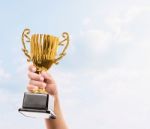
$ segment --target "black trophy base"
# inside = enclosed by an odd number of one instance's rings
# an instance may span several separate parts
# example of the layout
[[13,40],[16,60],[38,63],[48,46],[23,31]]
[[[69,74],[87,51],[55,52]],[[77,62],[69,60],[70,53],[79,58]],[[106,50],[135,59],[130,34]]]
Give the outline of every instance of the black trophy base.
[[[47,94],[37,94],[25,92],[24,95],[22,109],[21,107],[18,111],[25,116],[30,117],[38,118],[55,119],[56,117],[56,116],[53,109],[54,101],[50,101],[50,96]],[[50,104],[51,102],[51,106]]]

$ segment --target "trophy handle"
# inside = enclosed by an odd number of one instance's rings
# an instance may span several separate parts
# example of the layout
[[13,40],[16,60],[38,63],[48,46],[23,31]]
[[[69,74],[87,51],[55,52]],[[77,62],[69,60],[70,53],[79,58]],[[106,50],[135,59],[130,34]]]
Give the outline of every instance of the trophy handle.
[[[58,61],[61,60],[66,55],[66,49],[68,48],[68,45],[69,45],[69,34],[67,32],[64,32],[62,33],[62,36],[64,38],[63,40],[59,42],[59,44],[57,45],[64,46],[65,45],[64,49],[62,50],[62,52],[59,54],[59,57],[58,57],[55,59],[55,64],[58,64],[59,62]],[[66,41],[66,42],[65,42]],[[66,44],[66,45],[65,44]]]
[[22,50],[27,57],[27,61],[30,62],[31,61],[31,57],[27,49],[25,44],[28,42],[30,42],[30,36],[29,38],[30,30],[31,29],[24,29],[23,33],[22,34],[22,42],[23,46]]

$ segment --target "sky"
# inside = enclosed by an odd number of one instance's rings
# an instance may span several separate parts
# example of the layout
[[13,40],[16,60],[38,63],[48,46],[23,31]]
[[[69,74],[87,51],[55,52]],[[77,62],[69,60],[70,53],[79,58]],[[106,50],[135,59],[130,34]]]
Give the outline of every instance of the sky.
[[22,33],[25,28],[30,28],[31,33],[46,33],[56,35],[61,37],[62,32],[68,32],[70,35],[70,45],[67,51],[67,55],[60,61],[59,65],[54,66],[48,71],[54,78],[56,80],[60,96],[61,105],[65,119],[70,129],[141,129],[150,129],[150,55],[150,0],[95,0],[64,0],[60,1],[44,0],[22,0],[4,1],[0,0],[0,54],[0,129],[44,129],[45,127],[43,119],[38,119],[28,118],[18,113],[18,108],[22,107],[22,99],[28,83],[27,72],[28,64],[22,51],[21,36]]

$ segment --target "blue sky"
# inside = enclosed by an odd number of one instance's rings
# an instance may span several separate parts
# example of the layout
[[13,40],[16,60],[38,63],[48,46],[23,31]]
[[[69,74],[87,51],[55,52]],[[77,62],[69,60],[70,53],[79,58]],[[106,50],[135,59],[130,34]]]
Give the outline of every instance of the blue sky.
[[82,128],[91,129],[149,129],[150,127],[149,120],[150,122],[150,83],[149,79],[150,75],[150,7],[150,1],[146,0],[104,0],[106,1],[98,0],[65,0],[61,1],[41,0],[31,0],[21,1],[17,0],[11,1],[6,0],[4,1],[0,1],[0,33],[1,37],[0,48],[0,103],[1,107],[0,114],[0,128],[7,129],[33,129],[31,128],[41,129],[45,128],[43,119],[38,119],[26,118],[17,112],[18,108],[22,105],[23,92],[26,91],[26,86],[28,82],[27,73],[27,64],[26,59],[21,50],[22,46],[21,41],[21,36],[23,29],[27,27],[31,29],[31,33],[47,33],[61,36],[61,33],[65,31],[70,33],[71,38],[70,45],[66,56],[57,66],[53,66],[49,71],[55,79],[58,85],[62,107],[66,121],[71,129],[78,129]]

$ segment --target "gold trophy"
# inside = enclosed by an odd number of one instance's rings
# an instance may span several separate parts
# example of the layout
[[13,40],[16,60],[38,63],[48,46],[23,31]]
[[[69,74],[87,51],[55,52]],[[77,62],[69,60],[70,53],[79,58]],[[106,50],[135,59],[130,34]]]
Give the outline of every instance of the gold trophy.
[[[42,71],[46,71],[54,64],[58,64],[59,60],[60,60],[64,57],[66,53],[66,49],[68,48],[69,42],[69,34],[66,32],[62,33],[62,37],[61,39],[58,37],[52,35],[44,34],[34,34],[30,36],[30,29],[24,29],[23,33],[22,34],[22,39],[23,49],[22,49],[24,53],[27,57],[27,61],[30,62],[31,60],[33,64],[36,68],[36,73],[40,74]],[[27,92],[25,92],[24,95],[22,107],[18,111],[24,115],[29,117],[33,117],[50,118],[55,119],[56,117],[55,113],[54,112],[54,97],[48,94],[45,90],[46,89],[38,89],[38,90],[31,92],[33,93]],[[60,54],[57,54],[59,45],[60,46],[65,46]],[[30,45],[30,53],[28,50],[26,46],[27,43],[31,44]]]

